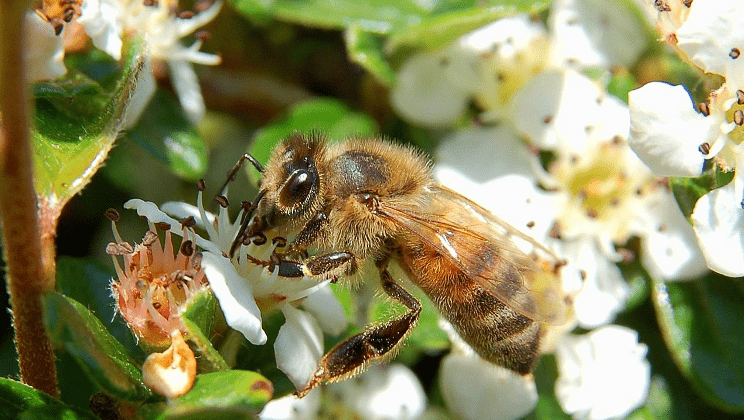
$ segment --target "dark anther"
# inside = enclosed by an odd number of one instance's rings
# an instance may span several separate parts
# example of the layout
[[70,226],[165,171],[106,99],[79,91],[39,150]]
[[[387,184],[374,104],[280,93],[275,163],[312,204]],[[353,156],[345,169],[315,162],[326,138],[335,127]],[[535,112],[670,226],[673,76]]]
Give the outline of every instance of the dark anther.
[[251,239],[252,243],[258,246],[259,246],[263,245],[267,243],[267,239],[266,235],[260,232],[257,232]]
[[159,5],[157,0],[144,0],[143,3],[144,6],[154,7]]
[[735,111],[733,120],[736,124],[740,126],[744,124],[744,112],[740,109]]
[[193,256],[191,260],[192,267],[196,269],[202,268],[201,267],[201,263],[203,256],[202,252],[200,251],[196,251]]
[[156,228],[161,230],[164,231],[168,231],[171,229],[171,225],[169,223],[165,222],[156,222],[154,224]]
[[270,258],[269,271],[269,272],[273,273],[275,268],[279,266],[281,262],[280,256],[275,253],[273,253]]
[[181,254],[182,254],[188,257],[192,256],[194,252],[194,246],[192,241],[190,240],[186,240],[182,242],[180,249]]
[[196,182],[198,183],[195,185],[197,186],[197,190],[203,192],[206,188],[206,184],[203,178]]
[[279,248],[285,247],[287,243],[287,239],[283,237],[277,237],[279,236],[272,238],[272,244]]
[[210,32],[205,30],[201,30],[194,33],[194,37],[199,40],[203,42],[207,42],[211,37],[211,33]]
[[110,208],[105,211],[105,216],[110,220],[114,222],[118,222],[120,219],[120,214],[115,209],[111,208]]
[[184,19],[189,19],[193,18],[195,14],[191,11],[183,11],[179,14],[179,18]]
[[156,310],[161,308],[161,303],[157,302],[153,302],[152,304],[153,306]]
[[711,145],[707,142],[700,144],[698,151],[699,150],[702,154],[707,155],[709,154]]
[[226,208],[230,205],[229,204],[228,198],[222,195],[217,195],[215,198],[215,202],[217,202],[222,208]]
[[737,90],[736,93],[737,99],[737,103],[740,105],[744,105],[744,91],[740,90]]
[[741,51],[740,49],[735,47],[736,48],[732,48],[729,54],[730,58],[735,59],[736,59],[741,55]]
[[182,227],[191,228],[195,226],[196,224],[195,218],[193,216],[189,216],[185,218],[184,218],[179,221],[182,226]]

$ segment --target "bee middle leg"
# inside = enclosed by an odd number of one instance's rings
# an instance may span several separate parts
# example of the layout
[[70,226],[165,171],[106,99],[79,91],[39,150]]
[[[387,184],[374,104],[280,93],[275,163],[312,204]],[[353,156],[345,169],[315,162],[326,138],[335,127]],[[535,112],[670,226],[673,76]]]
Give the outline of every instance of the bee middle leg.
[[322,383],[342,380],[362,372],[372,362],[393,356],[400,345],[417,323],[421,310],[420,302],[394,281],[386,269],[381,269],[381,280],[384,291],[390,296],[407,307],[409,312],[397,319],[369,327],[363,332],[351,337],[335,346],[320,360],[318,368],[306,386],[295,392],[296,397],[303,398],[309,391]]

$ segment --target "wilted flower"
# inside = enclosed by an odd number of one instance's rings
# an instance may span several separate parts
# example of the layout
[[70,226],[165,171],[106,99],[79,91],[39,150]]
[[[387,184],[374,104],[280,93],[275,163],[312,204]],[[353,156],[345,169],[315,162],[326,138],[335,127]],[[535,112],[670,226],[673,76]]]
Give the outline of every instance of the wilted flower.
[[[232,259],[227,257],[234,239],[238,233],[243,215],[243,209],[232,222],[228,214],[228,200],[221,195],[219,212],[216,216],[205,211],[202,203],[203,189],[199,189],[196,206],[178,202],[165,203],[162,209],[179,217],[192,217],[196,224],[208,232],[209,241],[194,233],[193,242],[203,250],[202,263],[212,291],[218,299],[228,325],[242,333],[252,344],[265,344],[268,338],[262,328],[262,312],[280,309],[285,316],[286,323],[281,328],[274,344],[277,365],[298,388],[305,385],[312,375],[323,352],[323,332],[336,335],[345,330],[347,323],[346,316],[340,304],[327,287],[328,281],[320,282],[311,278],[288,279],[278,276],[278,271],[269,266],[256,265],[254,261],[259,260],[268,261],[276,248],[285,244],[285,240],[270,240],[266,237],[256,237],[238,247]],[[179,223],[151,203],[136,199],[125,202],[125,208],[132,208],[150,221],[173,225]]]
[[[184,239],[174,256],[171,230],[171,226],[149,221],[149,228],[140,244],[133,246],[122,239],[116,226],[119,216],[116,211],[110,209],[107,213],[112,222],[112,228],[116,242],[108,244],[107,251],[112,257],[117,273],[117,279],[111,282],[111,290],[119,312],[128,325],[145,346],[155,349],[167,348],[172,333],[183,328],[180,318],[179,311],[183,304],[207,284],[204,270],[201,264],[201,254],[195,250],[193,229],[186,223],[180,226]],[[163,246],[157,233],[158,229],[165,230],[165,238]],[[123,268],[119,263],[118,255],[124,258]]]
[[197,363],[193,352],[185,342],[179,330],[174,330],[171,336],[171,346],[162,353],[153,353],[148,356],[143,365],[142,372],[142,379],[145,384],[154,391],[168,398],[175,398],[188,392],[192,387],[196,379]]

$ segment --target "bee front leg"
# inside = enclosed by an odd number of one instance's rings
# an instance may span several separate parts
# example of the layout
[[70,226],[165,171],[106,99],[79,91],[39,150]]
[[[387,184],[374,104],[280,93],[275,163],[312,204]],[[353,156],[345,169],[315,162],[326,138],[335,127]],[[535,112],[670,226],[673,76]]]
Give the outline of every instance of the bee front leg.
[[301,277],[306,276],[311,278],[332,279],[335,281],[340,275],[350,275],[356,272],[357,268],[356,258],[352,253],[346,252],[334,252],[330,253],[311,257],[304,262],[299,262],[288,260],[278,260],[275,265],[279,268],[279,276],[286,277]]
[[296,397],[302,398],[312,389],[324,382],[333,382],[348,378],[364,371],[371,362],[383,360],[387,357],[392,357],[399,348],[404,339],[416,325],[421,311],[420,302],[394,281],[387,270],[383,269],[381,273],[381,280],[383,288],[387,294],[407,307],[410,311],[399,318],[380,324],[369,327],[364,331],[338,344],[320,360],[318,369],[305,387],[295,392]]

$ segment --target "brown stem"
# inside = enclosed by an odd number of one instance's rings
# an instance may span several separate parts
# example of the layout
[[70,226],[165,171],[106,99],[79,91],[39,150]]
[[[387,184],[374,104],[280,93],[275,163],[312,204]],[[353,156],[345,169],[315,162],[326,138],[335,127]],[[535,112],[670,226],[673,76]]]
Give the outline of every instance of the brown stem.
[[[44,268],[42,258],[42,251],[39,227],[37,198],[33,183],[33,164],[29,128],[29,93],[24,71],[22,36],[26,1],[2,1],[0,13],[0,95],[0,115],[2,119],[0,130],[0,221],[2,225],[8,289],[14,322],[16,344],[22,381],[53,396],[58,395],[55,360],[52,344],[45,333],[41,300],[41,294],[54,289],[54,265]],[[50,252],[45,252],[48,261]]]

